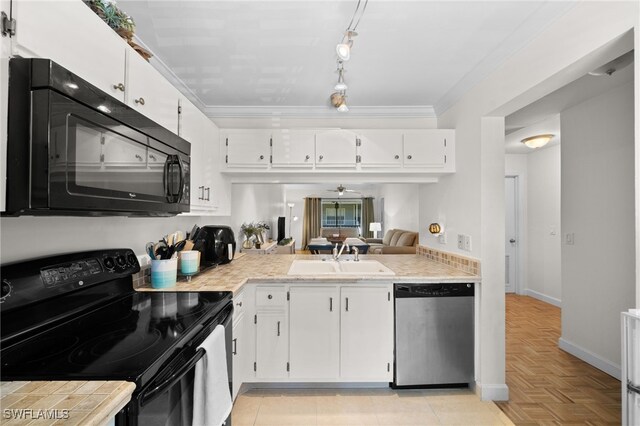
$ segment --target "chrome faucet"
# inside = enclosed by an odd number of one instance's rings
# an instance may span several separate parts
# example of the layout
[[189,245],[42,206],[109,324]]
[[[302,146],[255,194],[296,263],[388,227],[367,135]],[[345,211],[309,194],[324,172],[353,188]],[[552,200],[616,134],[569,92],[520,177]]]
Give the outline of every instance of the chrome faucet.
[[338,252],[337,246],[337,242],[336,245],[333,249],[333,259],[334,261],[338,261],[343,252],[346,246],[346,249],[348,253],[350,249],[348,244],[344,243],[342,245],[339,251]]
[[359,260],[359,250],[357,246],[353,246],[354,262],[358,262]]

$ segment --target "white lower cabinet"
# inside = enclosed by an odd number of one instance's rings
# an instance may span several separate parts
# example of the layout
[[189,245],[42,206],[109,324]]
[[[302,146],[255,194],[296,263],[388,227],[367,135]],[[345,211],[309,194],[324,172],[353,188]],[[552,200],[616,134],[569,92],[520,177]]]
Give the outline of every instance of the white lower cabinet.
[[303,285],[301,286],[291,286],[289,290],[290,294],[289,319],[290,325],[290,346],[289,350],[290,368],[290,378],[302,379],[335,378],[339,376],[339,358],[340,340],[338,331],[340,326],[339,297],[339,288],[335,286],[321,286]]
[[255,286],[255,344],[255,378],[247,381],[269,382],[390,382],[393,378],[393,304],[391,298],[392,284],[358,284],[295,284],[287,285],[259,284]]
[[383,379],[393,381],[392,369],[393,359],[393,304],[391,300],[391,289],[383,286],[372,286],[342,287],[340,292],[341,296],[340,364],[341,368],[341,379],[348,381],[362,381]]
[[256,378],[261,379],[280,379],[288,376],[288,359],[289,345],[287,319],[285,312],[270,312],[260,311],[257,314],[256,335]]

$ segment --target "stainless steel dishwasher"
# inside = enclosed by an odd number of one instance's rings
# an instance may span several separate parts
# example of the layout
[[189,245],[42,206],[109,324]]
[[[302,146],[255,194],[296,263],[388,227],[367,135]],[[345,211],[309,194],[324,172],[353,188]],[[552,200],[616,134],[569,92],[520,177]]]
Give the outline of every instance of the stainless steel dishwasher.
[[421,386],[436,387],[466,386],[474,380],[474,285],[465,283],[461,284],[395,284],[395,362],[394,387],[417,387]]

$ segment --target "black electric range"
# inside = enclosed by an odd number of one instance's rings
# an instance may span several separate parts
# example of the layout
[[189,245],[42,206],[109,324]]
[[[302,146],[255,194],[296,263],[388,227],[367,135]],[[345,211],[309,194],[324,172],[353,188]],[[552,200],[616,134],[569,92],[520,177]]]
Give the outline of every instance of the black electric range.
[[[176,399],[176,387],[182,386],[184,394],[184,380],[192,379],[194,365],[202,355],[196,348],[219,323],[226,326],[227,347],[230,347],[232,306],[230,292],[138,292],[132,289],[132,274],[140,270],[136,257],[131,250],[119,249],[77,253],[2,266],[2,295],[0,307],[1,369],[2,380],[125,380],[135,382],[136,388],[132,401],[116,418],[118,424],[148,424],[151,418],[177,419],[173,424],[183,423],[185,404]],[[231,357],[228,353],[227,360],[228,374],[231,382]]]

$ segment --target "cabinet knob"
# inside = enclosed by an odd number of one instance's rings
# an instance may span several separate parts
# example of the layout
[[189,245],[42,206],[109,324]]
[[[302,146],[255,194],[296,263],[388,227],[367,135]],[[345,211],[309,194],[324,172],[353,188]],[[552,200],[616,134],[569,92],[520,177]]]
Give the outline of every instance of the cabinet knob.
[[305,156],[305,161],[308,161],[310,158],[310,156],[308,155]]
[[143,161],[143,159],[141,155],[137,154],[136,153],[135,158],[136,158],[140,161]]
[[408,154],[407,159],[411,160],[413,158],[411,157],[413,156],[409,155]]
[[394,159],[398,160],[399,159],[399,155],[395,155],[394,158]]
[[143,97],[138,98],[140,99],[135,99],[135,102],[136,104],[145,105],[145,101]]
[[264,155],[260,155],[259,158],[261,160],[265,159],[264,158]]
[[268,299],[272,299],[274,297],[270,294],[266,297],[268,297]]
[[319,158],[320,161],[324,158],[323,155],[320,155]]
[[238,305],[236,306],[242,307],[242,302],[239,302],[235,304]]
[[151,160],[156,161],[157,158],[153,155],[151,154],[150,153],[149,157]]
[[113,87],[114,89],[119,90],[123,92],[125,91],[125,87],[123,83],[117,83],[119,84],[114,84]]

